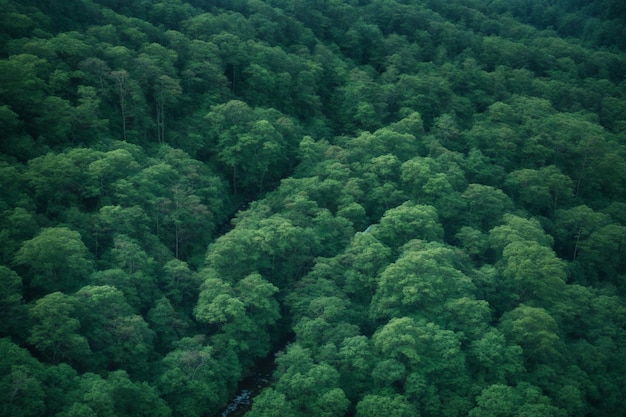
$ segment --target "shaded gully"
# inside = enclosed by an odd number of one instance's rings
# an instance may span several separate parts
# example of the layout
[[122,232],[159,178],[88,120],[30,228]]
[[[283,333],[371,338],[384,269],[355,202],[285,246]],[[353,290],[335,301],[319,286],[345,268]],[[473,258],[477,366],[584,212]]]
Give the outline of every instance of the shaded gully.
[[256,365],[251,375],[243,379],[239,384],[237,393],[231,399],[228,405],[217,415],[221,417],[241,417],[251,409],[253,400],[262,390],[270,385],[272,374],[275,368],[275,355],[277,352],[276,349]]

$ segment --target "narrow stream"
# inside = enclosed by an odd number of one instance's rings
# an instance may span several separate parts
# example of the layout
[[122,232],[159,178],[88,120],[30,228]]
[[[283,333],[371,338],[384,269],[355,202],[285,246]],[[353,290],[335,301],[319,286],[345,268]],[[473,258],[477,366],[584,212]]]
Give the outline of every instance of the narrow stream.
[[253,399],[265,388],[270,385],[272,374],[275,368],[275,352],[272,353],[258,363],[254,370],[253,374],[245,378],[240,382],[237,393],[233,396],[230,403],[218,415],[221,417],[241,417],[251,409]]

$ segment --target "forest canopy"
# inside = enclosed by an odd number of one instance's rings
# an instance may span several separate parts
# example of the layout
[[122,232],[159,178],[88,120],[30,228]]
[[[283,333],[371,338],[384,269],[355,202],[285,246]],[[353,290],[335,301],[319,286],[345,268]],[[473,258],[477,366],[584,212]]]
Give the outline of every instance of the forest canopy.
[[217,0],[73,1],[0,0],[0,417],[218,416],[259,363],[273,361],[273,375],[245,412],[248,417],[277,416],[449,416],[601,417],[622,415],[626,378],[626,8],[620,0],[351,0]]

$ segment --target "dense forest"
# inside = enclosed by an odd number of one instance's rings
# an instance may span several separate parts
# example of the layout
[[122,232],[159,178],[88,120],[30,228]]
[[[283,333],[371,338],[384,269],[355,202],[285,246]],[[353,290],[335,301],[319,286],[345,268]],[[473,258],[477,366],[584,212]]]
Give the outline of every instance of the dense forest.
[[611,0],[0,0],[0,417],[209,417],[221,414],[242,380],[268,357],[276,364],[271,379],[246,412],[248,417],[354,416],[359,417],[505,417],[626,416],[626,2]]

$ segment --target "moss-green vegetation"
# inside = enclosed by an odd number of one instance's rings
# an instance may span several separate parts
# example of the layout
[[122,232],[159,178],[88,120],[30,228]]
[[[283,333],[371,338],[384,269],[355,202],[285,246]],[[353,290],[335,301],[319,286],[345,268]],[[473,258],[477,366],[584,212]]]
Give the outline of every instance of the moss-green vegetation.
[[621,1],[338,0],[161,1],[77,0],[64,2],[0,0],[0,417],[215,416],[256,363],[278,348],[275,373],[269,387],[256,397],[249,416],[424,416],[622,416],[626,375],[626,11]]

